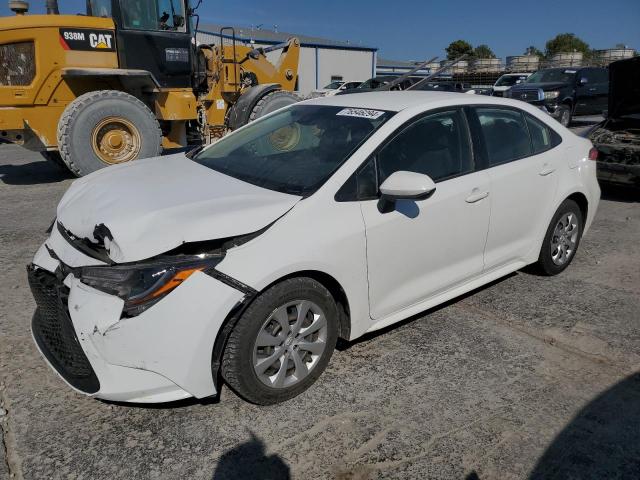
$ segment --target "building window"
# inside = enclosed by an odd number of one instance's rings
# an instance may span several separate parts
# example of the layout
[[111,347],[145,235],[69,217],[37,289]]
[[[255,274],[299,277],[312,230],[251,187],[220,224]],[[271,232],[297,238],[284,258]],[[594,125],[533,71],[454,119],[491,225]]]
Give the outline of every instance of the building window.
[[343,80],[343,76],[333,75],[331,77],[331,82],[337,81],[341,81]]

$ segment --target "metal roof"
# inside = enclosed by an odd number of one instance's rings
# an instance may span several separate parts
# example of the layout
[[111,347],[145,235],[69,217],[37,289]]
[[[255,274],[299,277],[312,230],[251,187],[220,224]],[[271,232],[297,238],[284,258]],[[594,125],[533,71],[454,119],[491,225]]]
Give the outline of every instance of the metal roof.
[[409,68],[413,68],[421,63],[416,61],[407,61],[387,59],[378,57],[377,62],[377,67],[386,67]]
[[[373,51],[378,51],[376,47],[367,46],[348,41],[340,41],[300,34],[241,26],[210,24],[201,24],[198,28],[198,32],[206,34],[220,36],[220,28],[230,26],[234,28],[236,37],[238,41],[245,42],[255,41],[256,43],[267,44],[276,44],[286,41],[292,37],[298,37],[302,47],[356,50]],[[229,32],[225,32],[224,38],[231,38]]]

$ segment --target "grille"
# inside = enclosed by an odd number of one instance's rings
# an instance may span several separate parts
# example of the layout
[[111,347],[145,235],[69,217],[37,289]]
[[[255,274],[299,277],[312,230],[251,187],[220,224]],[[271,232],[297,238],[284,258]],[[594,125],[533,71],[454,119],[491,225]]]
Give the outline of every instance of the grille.
[[32,328],[35,339],[41,351],[62,377],[70,384],[80,390],[93,394],[99,390],[99,382],[81,346],[68,313],[67,304],[69,290],[56,276],[43,270],[29,266],[28,271],[29,283],[36,302],[37,308],[32,321]]
[[20,42],[15,43],[0,45],[0,86],[27,86],[31,84],[35,76],[36,71],[35,63],[34,42]]
[[512,92],[512,98],[515,99],[524,101],[529,102],[536,101],[540,100],[539,91],[537,90],[517,90]]

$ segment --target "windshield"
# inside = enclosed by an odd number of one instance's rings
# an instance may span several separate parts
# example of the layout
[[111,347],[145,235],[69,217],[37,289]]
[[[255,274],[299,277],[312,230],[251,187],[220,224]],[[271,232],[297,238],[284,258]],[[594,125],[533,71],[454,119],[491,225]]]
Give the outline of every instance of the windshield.
[[418,86],[413,90],[434,91],[444,91],[449,92],[456,91],[456,87],[452,84],[432,82],[427,82]]
[[498,79],[495,86],[511,86],[515,84],[526,80],[528,76],[524,75],[520,76],[514,75],[504,75]]
[[541,70],[534,73],[527,79],[525,83],[549,83],[554,82],[573,83],[576,74],[576,70],[568,69],[550,69],[548,70]]
[[225,138],[198,154],[193,161],[222,173],[257,186],[289,194],[306,196],[318,189],[363,141],[392,116],[392,112],[366,109],[311,105],[294,105],[255,122]]
[[332,90],[337,89],[341,86],[342,86],[344,82],[340,81],[337,81],[333,82],[324,87],[326,89]]
[[378,78],[372,78],[360,84],[357,88],[377,89],[378,88],[383,85],[388,83],[398,77],[387,77],[383,80]]

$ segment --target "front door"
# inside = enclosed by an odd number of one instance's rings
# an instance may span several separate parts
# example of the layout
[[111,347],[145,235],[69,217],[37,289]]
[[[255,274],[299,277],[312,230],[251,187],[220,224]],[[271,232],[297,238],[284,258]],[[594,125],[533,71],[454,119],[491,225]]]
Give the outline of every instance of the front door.
[[483,272],[483,253],[489,221],[489,182],[487,172],[476,171],[471,149],[465,115],[461,110],[453,109],[422,116],[405,127],[389,142],[381,148],[373,160],[377,166],[379,184],[396,171],[412,171],[428,175],[438,184],[435,193],[428,199],[419,201],[405,200],[397,201],[393,211],[380,211],[378,199],[362,201],[361,206],[366,228],[368,269],[371,317],[376,320],[421,302]]
[[151,72],[162,88],[191,88],[193,47],[182,0],[120,0],[113,12],[117,25],[117,42],[120,68],[144,70]]

